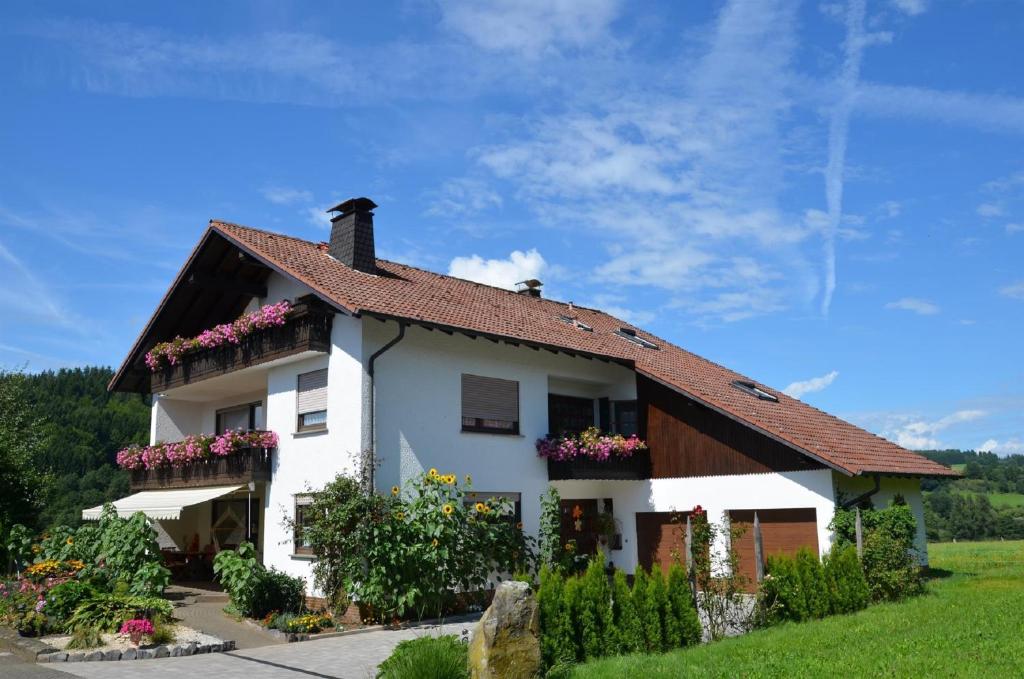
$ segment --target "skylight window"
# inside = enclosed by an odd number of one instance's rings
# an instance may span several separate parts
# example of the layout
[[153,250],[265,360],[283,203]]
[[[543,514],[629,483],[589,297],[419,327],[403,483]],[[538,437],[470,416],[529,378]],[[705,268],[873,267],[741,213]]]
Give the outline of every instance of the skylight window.
[[731,383],[733,387],[745,392],[761,400],[773,402],[778,402],[778,397],[762,389],[752,382],[739,380],[736,380]]
[[652,349],[658,349],[657,345],[637,335],[636,330],[629,328],[623,327],[613,333],[627,340],[645,348]]
[[592,332],[593,328],[580,320],[563,314],[558,316],[558,319],[575,327],[581,330]]

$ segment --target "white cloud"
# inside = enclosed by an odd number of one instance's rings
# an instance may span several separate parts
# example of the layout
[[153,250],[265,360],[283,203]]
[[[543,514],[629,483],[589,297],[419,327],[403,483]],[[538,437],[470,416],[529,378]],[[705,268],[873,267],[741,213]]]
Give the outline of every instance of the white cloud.
[[313,201],[313,195],[310,191],[287,187],[273,186],[268,186],[261,189],[261,193],[265,199],[272,203],[280,205],[285,205],[299,203],[308,203]]
[[323,207],[307,207],[301,211],[306,217],[308,222],[315,226],[323,228],[330,228],[331,224],[331,214],[326,211]]
[[933,315],[939,313],[941,309],[938,305],[923,299],[906,297],[885,305],[887,309],[894,309],[910,311],[922,315]]
[[890,200],[884,202],[881,207],[884,214],[887,218],[897,218],[902,212],[902,204],[898,201]]
[[550,49],[569,48],[580,48],[608,38],[608,26],[617,16],[619,3],[615,0],[496,0],[484,3],[474,0],[442,0],[440,4],[445,25],[466,37],[479,47],[489,50],[518,52],[528,57],[537,57]]
[[984,129],[1024,134],[1024,99],[1000,95],[975,94],[948,90],[937,90],[912,86],[897,86],[862,82],[857,89],[856,107],[859,113],[887,116],[920,118],[954,124],[961,124]]
[[943,447],[943,443],[936,437],[939,433],[953,426],[986,417],[987,412],[983,410],[960,410],[936,420],[927,420],[905,416],[891,416],[889,426],[883,430],[882,435],[904,447],[914,449],[934,449]]
[[492,208],[501,208],[503,201],[501,195],[489,187],[486,182],[471,178],[457,178],[445,181],[437,191],[429,198],[430,204],[426,211],[427,215],[450,218],[471,216]]
[[983,443],[976,447],[976,450],[981,451],[989,452],[1004,456],[1014,454],[1024,454],[1024,440],[1017,438],[1012,438],[1002,441],[990,438]]
[[924,13],[927,9],[927,0],[892,0],[892,4],[899,10],[910,16],[916,16]]
[[994,217],[1003,216],[1005,213],[1004,209],[998,204],[990,203],[983,203],[978,205],[976,209],[977,214],[983,217]]
[[1020,299],[1024,300],[1024,281],[1020,281],[1006,286],[1000,289],[1000,294],[1015,299]]
[[484,259],[478,255],[454,258],[449,265],[448,275],[506,289],[514,289],[517,282],[533,278],[541,280],[547,264],[539,252],[534,248],[526,252],[513,251],[507,259]]
[[796,381],[792,383],[783,390],[784,393],[794,398],[800,399],[806,394],[820,391],[831,385],[839,375],[839,371],[833,370],[826,374],[821,376],[802,381]]
[[1008,223],[1005,227],[1006,232],[1011,235],[1015,233],[1024,232],[1024,224],[1020,223]]

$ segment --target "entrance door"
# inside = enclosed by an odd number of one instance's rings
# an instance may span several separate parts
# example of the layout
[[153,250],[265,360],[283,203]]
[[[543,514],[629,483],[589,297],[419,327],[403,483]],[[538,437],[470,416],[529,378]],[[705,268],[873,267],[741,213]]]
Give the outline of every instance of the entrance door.
[[[234,500],[214,500],[212,510],[211,536],[215,547],[218,551],[227,549],[231,550],[236,549],[241,542],[246,541],[253,543],[259,549],[259,514],[261,502],[258,498],[252,498],[248,512],[246,508],[246,498]],[[245,531],[247,518],[249,522],[249,532]]]
[[578,554],[594,554],[597,550],[596,518],[598,511],[598,501],[594,499],[562,499],[560,505],[561,525],[560,529],[561,539],[563,546],[571,540],[575,540]]

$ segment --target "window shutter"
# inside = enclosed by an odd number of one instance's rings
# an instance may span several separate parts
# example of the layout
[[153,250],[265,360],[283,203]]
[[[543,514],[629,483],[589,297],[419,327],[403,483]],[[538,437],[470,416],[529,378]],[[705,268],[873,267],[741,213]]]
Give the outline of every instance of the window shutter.
[[327,410],[327,369],[323,369],[298,375],[298,414]]
[[462,374],[462,418],[519,422],[519,382],[473,375]]

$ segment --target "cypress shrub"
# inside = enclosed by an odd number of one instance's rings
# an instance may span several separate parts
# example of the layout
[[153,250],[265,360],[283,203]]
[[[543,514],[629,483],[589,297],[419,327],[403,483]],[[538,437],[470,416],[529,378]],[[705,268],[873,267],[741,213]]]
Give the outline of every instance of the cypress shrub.
[[678,628],[679,646],[685,646],[698,644],[702,638],[703,629],[697,612],[694,606],[692,595],[686,575],[685,569],[677,563],[673,563],[669,570],[667,583],[668,597],[673,617]]
[[583,584],[581,594],[579,622],[581,626],[582,651],[586,659],[604,656],[610,652],[605,642],[608,635],[607,631],[612,625],[611,594],[604,568],[604,557],[600,554],[591,559],[583,576]]
[[659,651],[662,643],[662,634],[658,607],[652,595],[650,578],[642,567],[637,567],[634,578],[632,593],[633,604],[642,629],[643,650],[650,653]]
[[804,593],[808,617],[818,619],[828,616],[831,612],[831,601],[821,562],[817,554],[806,548],[801,548],[796,555],[796,566],[800,583]]
[[659,626],[661,631],[660,640],[660,650],[664,652],[680,645],[681,635],[678,625],[673,615],[669,601],[666,583],[659,564],[654,564],[651,570],[649,583],[651,599],[658,612]]
[[824,569],[831,597],[832,611],[838,614],[851,613],[865,608],[869,604],[870,594],[868,584],[856,552],[856,548],[851,545],[843,549],[835,550],[826,557]]
[[640,653],[644,649],[643,630],[639,616],[635,608],[633,595],[628,585],[626,575],[621,571],[617,570],[613,576],[612,587],[612,603],[613,621],[611,645],[617,654]]
[[575,660],[575,652],[573,638],[573,627],[570,611],[566,610],[565,581],[559,573],[550,569],[545,565],[540,572],[540,585],[538,593],[538,604],[540,621],[542,661],[546,669],[560,662],[571,662]]
[[769,556],[767,562],[768,577],[762,582],[761,593],[767,613],[768,623],[786,620],[798,622],[808,619],[808,606],[795,562],[792,558],[778,556]]
[[577,576],[570,576],[566,579],[563,591],[563,614],[567,616],[566,625],[569,631],[567,648],[565,648],[566,659],[571,662],[582,662],[585,658],[583,652],[583,627],[580,623],[583,597],[583,580]]

